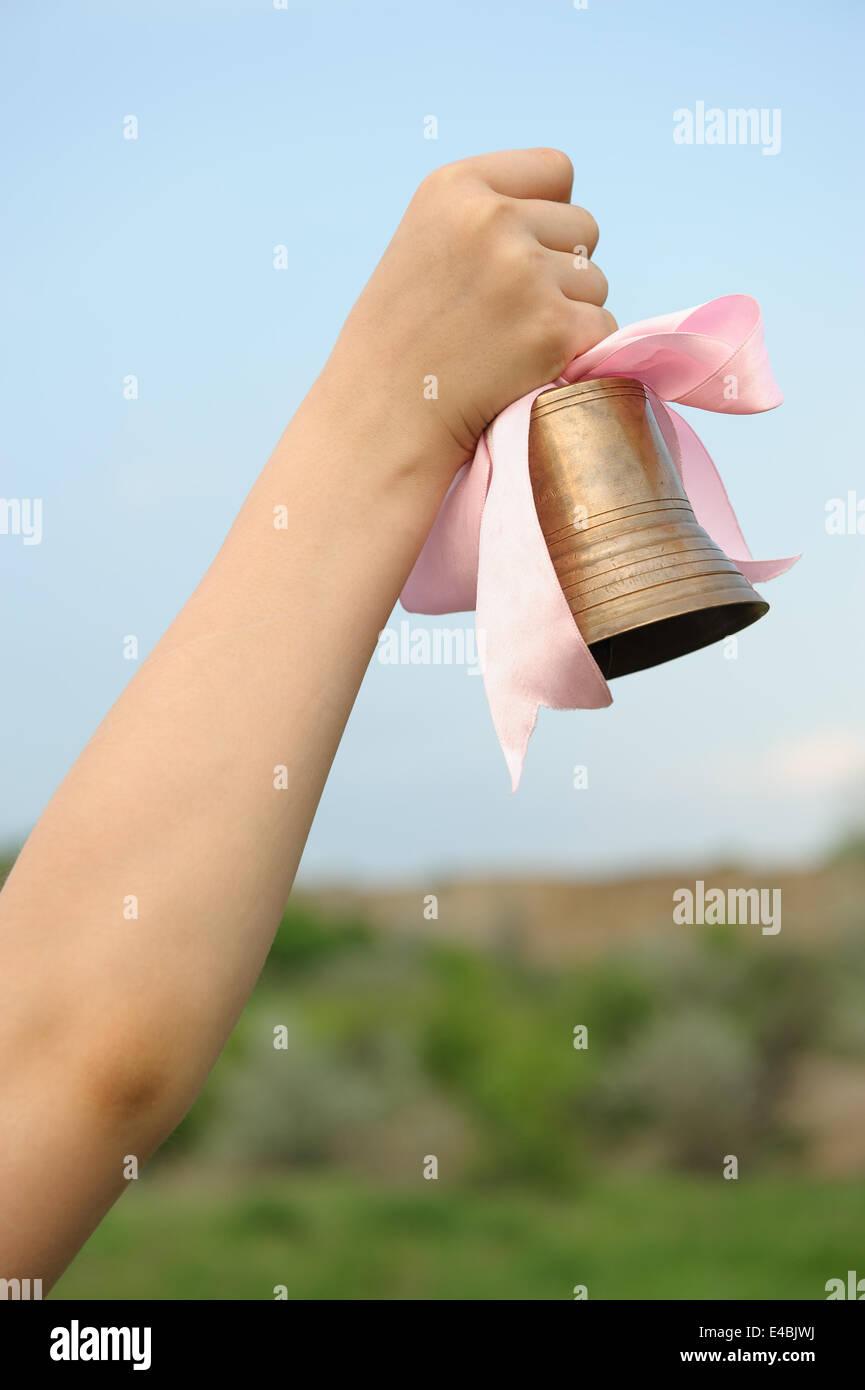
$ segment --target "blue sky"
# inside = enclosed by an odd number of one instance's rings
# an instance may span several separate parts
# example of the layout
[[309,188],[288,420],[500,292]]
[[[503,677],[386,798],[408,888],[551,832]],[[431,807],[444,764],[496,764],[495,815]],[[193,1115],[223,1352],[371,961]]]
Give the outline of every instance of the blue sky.
[[[865,488],[862,440],[862,6],[854,1],[736,0],[711,8],[672,0],[591,0],[584,11],[563,0],[431,5],[250,0],[99,3],[7,0],[0,16],[0,120],[3,132],[2,381],[0,388],[0,497],[43,499],[42,544],[0,534],[3,675],[0,729],[0,841],[19,842],[133,670],[121,643],[132,632],[146,654],[198,581],[293,409],[308,388],[419,180],[436,164],[491,149],[542,144],[565,148],[576,164],[574,199],[592,209],[602,229],[597,258],[611,282],[609,305],[621,323],[741,290],[759,298],[784,406],[761,417],[689,415],[720,467],[755,556],[805,553],[794,571],[764,587],[771,614],[741,637],[736,661],[717,647],[617,683],[608,711],[541,714],[520,791],[512,798],[480,682],[456,667],[371,665],[306,850],[305,879],[402,879],[494,871],[587,874],[628,866],[709,865],[719,855],[804,863],[862,812],[865,535],[827,535],[826,501]],[[766,157],[758,146],[675,144],[673,111],[697,105],[781,110],[781,152]],[[122,139],[125,116],[138,117],[139,139]],[[288,269],[273,269],[273,246],[288,247]],[[139,399],[123,399],[123,379],[138,376]],[[573,789],[574,765],[588,767],[588,788]],[[426,116],[437,117],[438,139],[424,139]]]

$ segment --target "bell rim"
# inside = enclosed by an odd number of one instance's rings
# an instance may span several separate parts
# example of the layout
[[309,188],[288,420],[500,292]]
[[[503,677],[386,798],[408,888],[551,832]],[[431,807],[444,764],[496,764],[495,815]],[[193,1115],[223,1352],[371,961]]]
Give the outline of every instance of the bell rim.
[[[731,584],[726,595],[717,585],[713,591],[695,592],[689,598],[680,592],[663,596],[652,604],[644,604],[635,621],[623,628],[620,614],[609,614],[609,629],[597,615],[593,624],[586,623],[584,615],[572,615],[590,650],[619,639],[620,648],[628,642],[629,634],[646,633],[650,629],[673,631],[674,625],[689,633],[688,639],[679,651],[670,654],[669,650],[660,648],[656,658],[607,675],[607,679],[652,667],[705,648],[753,625],[770,611],[770,605],[739,573],[739,583]],[[693,640],[700,637],[699,628],[682,620],[696,620],[700,614],[730,610],[729,622],[713,625],[712,630],[707,629],[704,640]],[[678,581],[673,581],[671,589],[680,587]],[[591,628],[588,636],[583,626]]]
[[[676,613],[665,619],[654,619],[627,631],[646,635],[653,629],[658,629],[659,643],[653,651],[649,651],[645,642],[616,643],[616,637],[627,637],[627,633],[620,632],[608,638],[598,638],[586,644],[607,682],[678,660],[696,651],[703,650],[744,630],[760,620],[769,609],[769,605],[758,597],[756,603],[745,599],[714,605],[714,611],[736,610],[734,621],[714,627],[711,631],[704,630],[702,634],[689,621],[710,610],[706,606]],[[678,634],[679,640],[673,650],[669,644],[670,633]]]

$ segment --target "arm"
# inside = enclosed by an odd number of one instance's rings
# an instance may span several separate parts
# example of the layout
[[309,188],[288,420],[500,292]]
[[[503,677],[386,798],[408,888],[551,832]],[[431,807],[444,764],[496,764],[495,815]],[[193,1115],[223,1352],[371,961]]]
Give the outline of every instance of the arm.
[[[566,156],[543,150],[495,154],[449,166],[424,181],[345,327],[324,370],[278,444],[199,587],[126,688],[54,796],[22,851],[0,899],[0,1276],[55,1280],[122,1189],[124,1154],[145,1158],[177,1124],[197,1095],[254,985],[279,921],[327,774],[370,655],[453,476],[493,415],[613,330],[602,272],[574,266],[573,249],[597,240],[591,216],[569,203],[572,172]],[[427,375],[438,377],[438,401],[423,399]],[[274,787],[274,768],[288,766],[288,788]],[[274,526],[275,509],[283,507],[287,527]]]

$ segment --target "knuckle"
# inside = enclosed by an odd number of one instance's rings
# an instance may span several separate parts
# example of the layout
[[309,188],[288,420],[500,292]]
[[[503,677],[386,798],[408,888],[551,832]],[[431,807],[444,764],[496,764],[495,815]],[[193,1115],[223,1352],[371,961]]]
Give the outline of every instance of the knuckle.
[[564,183],[571,183],[574,176],[574,167],[570,158],[563,150],[553,147],[540,147],[537,151],[538,156],[545,161],[551,172]]
[[531,239],[518,236],[509,236],[498,239],[493,252],[496,279],[501,288],[500,292],[506,294],[511,305],[520,312],[534,314],[539,290],[543,288],[544,260],[544,249]]
[[537,314],[535,321],[538,347],[541,354],[553,364],[564,364],[573,354],[573,322],[570,315],[566,310],[566,302],[558,299]]
[[456,229],[479,244],[486,255],[492,254],[499,260],[508,259],[513,252],[513,247],[516,237],[512,235],[516,226],[514,213],[507,199],[482,184],[469,192],[463,191],[455,207]]
[[509,202],[501,195],[486,190],[477,198],[477,223],[482,230],[493,233],[497,235],[513,227],[514,221],[514,216]]
[[533,237],[516,234],[502,236],[497,244],[496,253],[504,265],[515,271],[522,271],[528,276],[533,276],[542,267],[545,255],[544,249]]
[[593,249],[597,245],[599,237],[599,226],[593,214],[583,207],[579,207],[578,210],[582,224],[582,229],[586,239],[586,244]]
[[437,198],[448,194],[465,178],[465,172],[461,160],[440,166],[428,173],[421,182],[418,188],[418,194],[422,196],[430,196]]
[[592,263],[591,276],[592,283],[590,287],[591,295],[591,302],[598,306],[602,306],[606,301],[609,291],[609,286],[607,278],[603,271]]
[[564,325],[561,336],[557,341],[565,362],[595,346],[612,333],[618,326],[612,314],[608,311],[591,303],[578,303],[570,305],[571,311]]
[[618,326],[614,317],[609,311],[599,306],[591,305],[583,305],[580,317],[580,335],[584,345],[580,350],[587,350],[603,340],[616,330]]
[[444,187],[451,188],[465,180],[468,175],[467,162],[462,160],[446,163],[433,172],[438,176],[439,183]]

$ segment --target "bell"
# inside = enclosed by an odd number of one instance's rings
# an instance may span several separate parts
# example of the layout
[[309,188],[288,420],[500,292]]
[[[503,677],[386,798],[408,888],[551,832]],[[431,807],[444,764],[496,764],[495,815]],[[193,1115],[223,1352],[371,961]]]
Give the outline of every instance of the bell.
[[769,606],[697,522],[652,406],[649,390],[636,379],[611,377],[581,382],[544,392],[534,400],[529,435],[529,467],[538,518],[558,578],[577,625],[604,677],[610,679],[663,663],[727,637],[763,617]]

